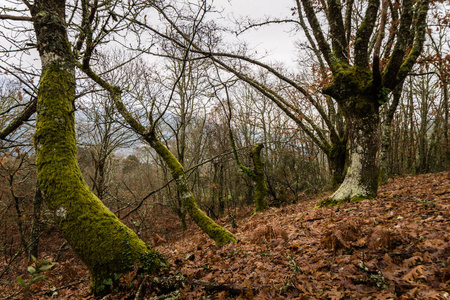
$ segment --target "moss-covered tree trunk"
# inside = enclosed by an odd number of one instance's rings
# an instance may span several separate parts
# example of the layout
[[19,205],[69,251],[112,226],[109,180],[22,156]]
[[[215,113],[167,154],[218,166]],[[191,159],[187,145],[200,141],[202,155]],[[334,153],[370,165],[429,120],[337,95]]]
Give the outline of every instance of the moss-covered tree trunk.
[[[268,192],[268,188],[265,181],[264,174],[264,163],[261,157],[261,151],[264,146],[262,143],[253,146],[249,153],[253,163],[254,167],[253,169],[246,166],[241,163],[238,152],[237,150],[233,132],[231,128],[232,110],[230,99],[227,91],[227,102],[229,111],[228,120],[229,137],[233,153],[236,163],[243,173],[244,173],[248,176],[254,181],[255,185],[253,189],[253,193],[255,202],[255,213],[262,212],[268,208],[267,198]],[[250,197],[247,198],[251,199]]]
[[252,177],[255,182],[254,194],[255,200],[255,211],[256,213],[264,211],[268,208],[267,198],[268,190],[265,180],[264,175],[264,163],[261,158],[261,151],[264,146],[263,144],[258,144],[253,147],[250,152],[251,157],[254,165],[254,169],[252,175]]
[[[354,9],[352,0],[347,4],[345,22],[342,13],[342,6],[339,1],[328,1],[325,10],[327,23],[317,18],[315,2],[310,0],[297,1],[297,6],[301,4],[318,48],[332,75],[331,82],[322,90],[325,94],[331,96],[339,105],[345,116],[347,124],[347,135],[350,148],[349,158],[350,164],[343,182],[339,188],[331,197],[333,203],[377,196],[378,169],[378,155],[380,143],[379,130],[379,106],[386,103],[388,94],[401,84],[411,70],[422,50],[425,39],[426,21],[430,0],[403,1],[400,9],[389,6],[390,1],[368,0],[364,11]],[[385,40],[386,24],[390,24],[389,38]],[[353,24],[353,13],[358,13],[358,20]],[[384,40],[390,41],[383,45]]]
[[164,144],[159,139],[156,135],[154,123],[150,130],[143,126],[127,109],[121,99],[121,91],[119,87],[108,83],[90,69],[89,65],[77,65],[93,80],[109,92],[118,111],[135,132],[143,138],[157,153],[167,165],[176,183],[177,189],[180,194],[183,205],[189,215],[197,225],[215,241],[218,246],[221,246],[231,242],[236,242],[234,235],[217,224],[202,211],[198,206],[195,198],[186,180],[184,168],[176,158]]
[[[56,221],[64,236],[73,249],[90,270],[93,291],[97,296],[107,293],[119,274],[133,269],[133,262],[152,254],[146,244],[141,240],[112,213],[102,203],[91,191],[83,179],[76,158],[76,145],[74,123],[74,110],[75,88],[74,66],[66,31],[65,16],[65,0],[41,0],[35,2],[31,10],[42,67],[42,73],[39,85],[36,129],[34,143],[37,155],[37,172],[39,185],[48,208],[53,212]],[[155,258],[153,266],[151,260],[145,260],[151,267],[159,267],[161,261]]]
[[379,106],[375,99],[362,95],[350,98],[346,101],[346,105],[350,107],[346,111],[346,115],[348,130],[348,139],[350,147],[350,152],[349,157],[350,163],[344,180],[341,185],[331,198],[338,201],[348,200],[352,201],[362,199],[375,197],[377,193],[379,168],[377,157],[380,144],[379,125],[380,121],[378,112]]
[[347,135],[349,146],[349,165],[344,180],[338,189],[331,197],[332,203],[337,203],[375,197],[377,193],[379,168],[378,155],[380,144],[379,126],[380,122],[379,106],[382,101],[381,86],[374,81],[371,69],[354,66],[346,66],[334,74],[330,84],[323,91],[333,97],[339,104],[342,108],[347,122]]
[[172,175],[175,180],[177,188],[182,200],[183,206],[189,215],[198,226],[213,239],[218,246],[221,246],[231,242],[236,242],[234,235],[217,224],[202,211],[198,206],[195,198],[187,182],[183,166],[179,162],[166,146],[152,134],[146,137],[146,139],[152,147],[164,161],[171,171]]

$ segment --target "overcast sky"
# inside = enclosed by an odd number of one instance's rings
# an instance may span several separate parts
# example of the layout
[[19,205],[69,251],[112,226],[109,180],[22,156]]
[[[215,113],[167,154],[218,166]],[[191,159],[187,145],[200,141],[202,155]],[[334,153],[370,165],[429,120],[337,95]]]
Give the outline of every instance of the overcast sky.
[[[295,50],[294,43],[298,38],[288,31],[293,26],[285,25],[271,24],[258,29],[249,30],[238,38],[246,41],[258,51],[258,54],[263,54],[265,50],[269,51],[269,55],[268,60],[280,60],[286,63],[292,63],[295,58]],[[278,17],[289,16],[291,13],[291,7],[295,6],[295,1],[291,0],[214,0],[215,7],[223,7],[225,16],[230,20],[236,18],[247,16],[258,19],[266,17]]]

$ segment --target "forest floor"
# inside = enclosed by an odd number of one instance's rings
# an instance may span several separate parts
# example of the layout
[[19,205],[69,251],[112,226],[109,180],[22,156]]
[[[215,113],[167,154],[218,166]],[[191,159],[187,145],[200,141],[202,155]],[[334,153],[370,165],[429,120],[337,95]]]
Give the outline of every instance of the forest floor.
[[[239,242],[219,248],[192,224],[187,232],[178,232],[178,237],[169,242],[154,237],[155,249],[165,255],[170,264],[168,270],[156,276],[124,276],[116,292],[103,299],[356,299],[450,299],[450,172],[398,177],[389,180],[389,184],[380,187],[377,199],[344,204],[339,207],[314,209],[320,198],[280,208],[272,208],[254,216],[248,208],[246,216],[237,220],[237,228],[232,228],[227,217],[219,221],[238,238]],[[89,290],[88,271],[68,249],[53,267],[44,272],[48,279],[38,281],[29,288],[30,299],[94,299]],[[25,275],[27,263],[18,259],[17,265],[0,279],[0,299],[22,299],[25,291],[14,279],[21,274],[27,283],[31,275]],[[47,250],[46,256],[55,261],[55,254]],[[4,265],[0,264],[0,275]]]

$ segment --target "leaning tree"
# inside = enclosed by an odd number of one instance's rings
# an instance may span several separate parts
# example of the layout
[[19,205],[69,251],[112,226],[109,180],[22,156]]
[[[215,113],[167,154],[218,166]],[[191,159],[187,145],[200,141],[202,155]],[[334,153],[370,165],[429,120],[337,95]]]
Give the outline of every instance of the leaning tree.
[[[32,22],[32,41],[37,49],[41,63],[41,72],[37,97],[37,112],[36,129],[34,137],[38,181],[45,201],[63,234],[76,253],[86,265],[91,273],[92,289],[97,296],[108,292],[119,274],[132,270],[135,262],[145,266],[145,270],[157,270],[163,263],[163,258],[151,249],[130,229],[121,222],[91,191],[82,176],[76,158],[75,119],[75,60],[68,34],[68,28],[75,19],[66,20],[66,12],[70,11],[72,17],[78,9],[76,6],[67,6],[65,0],[38,0],[31,2],[23,0],[26,9],[19,11],[20,5],[9,7],[9,11],[16,14],[0,16],[8,27],[8,22],[17,21]],[[33,102],[15,119],[18,125],[31,114]],[[14,31],[13,26],[8,29]]]

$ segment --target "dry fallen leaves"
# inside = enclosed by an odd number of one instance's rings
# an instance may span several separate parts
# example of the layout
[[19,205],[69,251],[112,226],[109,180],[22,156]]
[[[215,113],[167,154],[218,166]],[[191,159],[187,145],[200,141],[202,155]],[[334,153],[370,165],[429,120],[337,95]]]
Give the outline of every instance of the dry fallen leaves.
[[[391,298],[408,299],[450,299],[450,172],[393,178],[387,185],[380,187],[379,196],[375,199],[352,204],[346,203],[339,207],[314,209],[317,200],[304,202],[281,208],[272,208],[263,213],[237,220],[238,228],[233,231],[240,242],[219,248],[193,225],[190,230],[179,234],[182,238],[171,240],[162,230],[153,240],[157,250],[165,254],[171,264],[169,272],[159,276],[183,276],[191,282],[178,287],[180,299],[198,299],[209,294],[215,294],[215,299],[363,299],[387,299]],[[66,257],[47,276],[55,287],[60,287],[88,275],[79,261]],[[163,293],[152,281],[130,276],[118,293],[108,296],[107,299],[133,298],[140,286],[140,300]],[[60,291],[56,299],[89,299],[89,281]],[[211,290],[207,283],[223,283],[235,290]],[[0,288],[0,294],[7,295],[17,291],[11,285]],[[35,299],[47,299],[49,295],[37,292]],[[227,219],[222,219],[222,225],[227,226]]]

